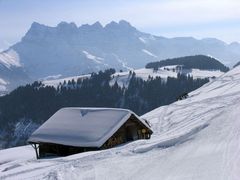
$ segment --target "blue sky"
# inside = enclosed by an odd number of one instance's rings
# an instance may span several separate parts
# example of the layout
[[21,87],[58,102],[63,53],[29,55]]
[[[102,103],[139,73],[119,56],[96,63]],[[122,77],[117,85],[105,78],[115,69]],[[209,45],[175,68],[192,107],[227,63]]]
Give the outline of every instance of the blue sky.
[[20,40],[29,28],[32,22],[34,21],[51,26],[55,26],[61,21],[74,22],[79,26],[86,23],[91,24],[99,20],[103,25],[113,20],[117,21],[124,19],[128,21],[139,30],[157,35],[169,37],[184,36],[192,36],[197,38],[214,37],[222,40],[228,42],[236,41],[240,42],[240,0],[154,0],[90,0],[86,1],[76,0],[0,0],[0,50],[5,49],[10,45]]

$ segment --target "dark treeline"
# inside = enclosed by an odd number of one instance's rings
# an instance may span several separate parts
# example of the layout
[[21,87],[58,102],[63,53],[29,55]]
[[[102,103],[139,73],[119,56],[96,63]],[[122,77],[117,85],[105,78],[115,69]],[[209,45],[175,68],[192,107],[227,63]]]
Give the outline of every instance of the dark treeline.
[[181,65],[186,69],[191,69],[196,68],[194,69],[209,70],[219,70],[223,72],[225,72],[229,71],[229,68],[223,65],[222,63],[215,59],[211,57],[202,55],[197,55],[193,56],[189,56],[177,58],[169,59],[156,62],[147,63],[146,68],[150,68],[157,69],[164,66],[175,65]]
[[240,61],[234,65],[233,68],[234,68],[240,65]]
[[31,84],[17,88],[9,94],[0,98],[0,128],[3,129],[14,130],[13,126],[22,118],[30,119],[37,124],[41,124],[60,108],[73,106],[84,107],[117,107],[130,109],[140,115],[160,106],[174,102],[178,96],[186,92],[188,92],[198,88],[207,82],[208,82],[208,79],[194,79],[189,76],[179,75],[175,78],[168,77],[167,80],[159,77],[155,78],[149,77],[147,81],[143,81],[141,78],[137,78],[134,72],[129,72],[129,79],[130,79],[128,87],[121,87],[116,83],[111,86],[109,82],[112,78],[111,76],[115,71],[114,69],[110,69],[103,72],[93,73],[90,78],[81,79],[69,81],[59,85],[58,88],[50,87],[49,86],[45,87],[41,82],[35,82]]

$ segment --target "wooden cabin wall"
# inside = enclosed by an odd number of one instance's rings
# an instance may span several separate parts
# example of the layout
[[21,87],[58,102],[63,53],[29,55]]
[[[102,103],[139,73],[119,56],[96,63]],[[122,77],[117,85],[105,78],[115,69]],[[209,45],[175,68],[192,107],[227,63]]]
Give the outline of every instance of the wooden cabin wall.
[[113,147],[120,144],[139,139],[149,139],[151,135],[151,133],[148,128],[143,125],[139,121],[136,117],[132,115],[120,128],[117,132],[106,141],[102,147],[102,149],[105,149]]
[[46,143],[42,143],[40,144],[39,145],[39,156],[40,158],[44,157],[57,156],[66,156],[83,152],[88,151],[94,150],[98,150],[98,148],[84,147],[78,147],[70,146],[55,144]]

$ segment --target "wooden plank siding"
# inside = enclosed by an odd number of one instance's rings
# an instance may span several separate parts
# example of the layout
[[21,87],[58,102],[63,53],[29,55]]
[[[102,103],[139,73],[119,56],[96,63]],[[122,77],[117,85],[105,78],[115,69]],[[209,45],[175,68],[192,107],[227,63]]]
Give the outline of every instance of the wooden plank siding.
[[101,148],[101,149],[105,149],[113,147],[127,142],[132,141],[139,139],[149,139],[151,135],[151,133],[148,128],[147,128],[142,124],[132,115],[119,129],[116,133],[115,133],[105,142]]

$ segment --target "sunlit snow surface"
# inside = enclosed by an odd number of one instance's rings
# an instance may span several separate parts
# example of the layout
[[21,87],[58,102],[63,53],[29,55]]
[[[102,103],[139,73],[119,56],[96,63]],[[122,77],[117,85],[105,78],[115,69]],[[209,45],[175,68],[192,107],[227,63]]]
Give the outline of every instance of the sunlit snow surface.
[[163,106],[148,113],[143,116],[151,122],[154,133],[150,140],[140,140],[108,150],[83,153],[67,157],[51,159],[46,159],[36,160],[33,149],[29,146],[14,148],[0,151],[0,179],[111,179],[134,179],[179,180],[239,180],[240,174],[240,67],[238,67],[191,93],[189,98],[185,100],[179,101],[168,106]]
[[20,67],[21,65],[19,60],[19,56],[16,51],[12,50],[8,50],[8,51],[0,53],[0,64],[2,64],[8,68],[12,67],[10,66]]
[[[157,71],[153,71],[153,69],[147,69],[145,68],[133,70],[136,74],[136,77],[141,78],[144,80],[147,80],[149,76],[154,77],[152,78],[161,77],[165,81],[168,77],[172,77],[176,78],[177,76],[177,72],[175,71],[163,69],[165,68],[164,66]],[[224,73],[218,70],[206,70],[192,69],[191,72],[187,73],[187,75],[193,76],[194,79],[199,78],[219,77]],[[118,85],[122,87],[123,85],[127,87],[130,80],[131,76],[129,76],[129,71],[124,71],[126,72],[116,72],[116,73],[112,75],[112,80],[110,81],[110,85],[113,85],[117,80]],[[83,75],[70,77],[58,79],[48,80],[43,80],[43,84],[47,86],[52,86],[57,87],[60,83],[64,84],[63,83],[65,79],[66,83],[70,80],[70,82],[73,78],[76,82],[78,78],[82,79],[90,77],[92,75],[88,74],[90,75]],[[171,67],[166,65],[166,68]]]

